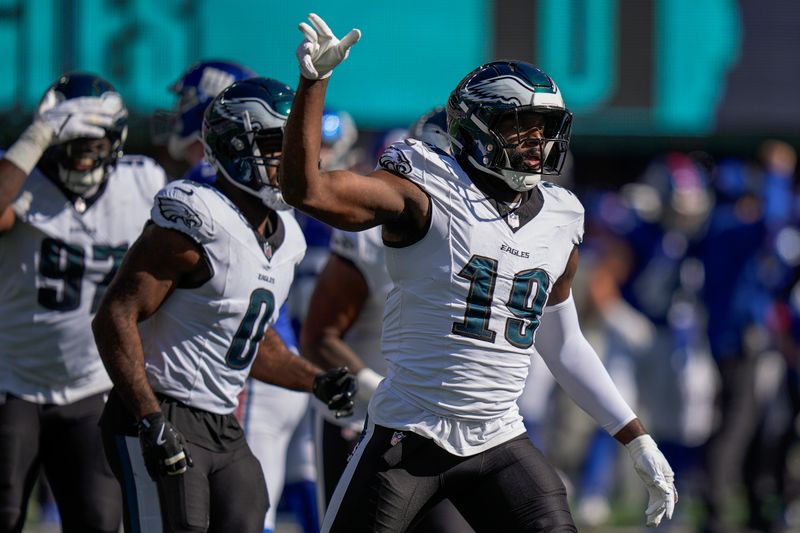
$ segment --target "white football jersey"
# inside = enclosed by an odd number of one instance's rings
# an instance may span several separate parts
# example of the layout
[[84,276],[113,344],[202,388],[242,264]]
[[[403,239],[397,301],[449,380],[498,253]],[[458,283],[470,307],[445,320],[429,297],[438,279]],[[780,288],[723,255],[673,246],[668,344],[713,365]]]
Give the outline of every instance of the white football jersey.
[[257,346],[267,328],[274,322],[289,290],[296,266],[304,255],[306,246],[301,230],[290,211],[276,211],[277,230],[267,242],[260,237],[232,202],[214,187],[180,179],[159,192],[151,213],[152,220],[160,226],[179,231],[198,243],[212,272],[212,278],[197,288],[177,288],[154,315],[140,325],[145,357],[146,371],[153,389],[193,407],[222,415],[233,412],[257,351]]
[[[431,438],[449,452],[463,456],[475,454],[525,432],[516,402],[523,389],[530,364],[535,331],[553,284],[563,274],[573,247],[581,242],[583,234],[583,209],[577,198],[565,189],[546,182],[541,182],[524,204],[507,219],[501,216],[495,202],[487,198],[474,184],[453,158],[419,141],[409,140],[391,145],[380,159],[381,167],[403,175],[424,189],[431,201],[431,225],[422,240],[403,248],[386,247],[386,262],[394,287],[387,298],[382,348],[389,365],[388,375],[375,393],[369,407],[370,418],[379,425],[409,430]],[[536,208],[523,224],[518,214]]]
[[[376,227],[360,232],[348,232],[337,229],[333,231],[331,239],[331,252],[353,263],[365,279],[369,290],[369,294],[357,318],[345,335],[343,339],[363,361],[365,365],[381,375],[386,375],[387,365],[381,351],[381,333],[383,325],[383,316],[386,297],[392,287],[392,282],[385,265],[384,249],[380,227]],[[353,416],[339,419],[325,418],[339,425],[350,427],[358,431],[363,430],[367,409],[364,402],[356,402]]]
[[148,218],[154,195],[167,182],[163,169],[150,159],[142,156],[122,156],[98,196],[86,201],[79,199],[73,204],[58,185],[35,168],[12,206],[17,218],[11,230],[0,236],[0,392],[7,392],[34,403],[67,404],[109,389],[111,385],[96,348],[90,324],[101,299],[128,248],[138,237]]

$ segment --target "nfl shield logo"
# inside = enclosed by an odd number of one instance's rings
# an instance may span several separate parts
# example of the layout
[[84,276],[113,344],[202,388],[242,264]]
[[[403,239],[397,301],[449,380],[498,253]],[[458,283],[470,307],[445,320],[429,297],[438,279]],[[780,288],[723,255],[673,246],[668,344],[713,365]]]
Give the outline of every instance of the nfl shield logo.
[[390,442],[390,446],[395,446],[399,443],[405,438],[405,433],[401,431],[395,431],[392,436]]
[[271,245],[268,241],[264,241],[263,244],[263,250],[265,255],[268,260],[271,260],[272,256],[272,249]]

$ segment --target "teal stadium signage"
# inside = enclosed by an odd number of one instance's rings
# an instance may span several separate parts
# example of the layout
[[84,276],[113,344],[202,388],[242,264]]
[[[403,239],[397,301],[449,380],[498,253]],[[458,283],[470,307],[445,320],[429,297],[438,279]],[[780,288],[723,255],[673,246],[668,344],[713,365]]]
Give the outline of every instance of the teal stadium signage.
[[[338,33],[357,25],[365,34],[348,61],[332,78],[329,103],[352,112],[362,127],[386,127],[410,124],[421,112],[444,102],[450,89],[471,68],[492,58],[515,57],[539,64],[557,80],[571,109],[577,114],[576,132],[597,135],[702,135],[748,127],[751,131],[796,132],[800,119],[798,96],[800,34],[790,22],[800,20],[800,4],[763,0],[462,0],[456,4],[445,0],[409,0],[405,2],[228,0],[0,0],[0,80],[0,113],[33,109],[44,88],[63,70],[86,70],[100,73],[117,85],[133,112],[144,114],[173,103],[166,87],[191,63],[202,58],[226,58],[240,61],[262,73],[294,85],[298,77],[293,53],[300,37],[296,27],[309,11],[317,10]],[[755,88],[766,93],[754,99]]]

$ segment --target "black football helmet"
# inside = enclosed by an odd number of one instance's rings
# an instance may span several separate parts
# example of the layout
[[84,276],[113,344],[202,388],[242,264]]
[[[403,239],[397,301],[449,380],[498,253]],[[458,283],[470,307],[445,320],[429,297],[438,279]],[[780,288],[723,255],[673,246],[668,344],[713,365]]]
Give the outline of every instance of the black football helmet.
[[[510,60],[499,60],[482,65],[466,76],[450,94],[446,109],[453,154],[463,158],[476,169],[501,179],[511,188],[518,191],[531,190],[540,180],[542,175],[559,175],[566,157],[571,133],[572,114],[565,106],[561,93],[553,80],[541,70],[525,62]],[[542,132],[542,137],[534,141],[539,144],[535,149],[538,162],[535,168],[515,157],[514,150],[520,143],[529,143],[532,139],[523,139],[520,134],[528,129],[529,121],[535,121]],[[498,125],[502,123],[516,128],[518,143],[509,143],[506,136],[499,134]]]
[[211,103],[205,111],[202,132],[206,160],[216,169],[217,173],[238,188],[261,199],[271,209],[286,209],[290,207],[283,199],[279,188],[271,183],[266,168],[280,165],[280,152],[282,148],[284,126],[294,98],[294,91],[287,85],[273,79],[257,77],[239,81],[223,90]]
[[[43,158],[44,169],[56,167],[55,173],[64,187],[76,194],[81,195],[93,190],[103,182],[122,154],[123,146],[127,136],[127,126],[128,112],[120,97],[119,107],[115,112],[114,120],[111,126],[105,128],[105,138],[109,141],[108,145],[92,138],[76,139],[59,144],[48,149]],[[45,92],[36,109],[36,117],[63,101],[83,97],[101,98],[112,93],[119,96],[113,85],[104,79],[94,74],[76,72],[62,75]],[[87,171],[83,162],[92,158],[92,166]]]

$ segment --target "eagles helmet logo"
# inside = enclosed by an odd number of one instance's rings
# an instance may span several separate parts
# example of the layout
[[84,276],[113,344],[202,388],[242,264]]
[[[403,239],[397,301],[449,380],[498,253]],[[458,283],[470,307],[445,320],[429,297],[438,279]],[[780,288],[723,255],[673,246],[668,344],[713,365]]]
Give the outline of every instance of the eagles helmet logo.
[[557,87],[549,87],[533,86],[525,83],[520,77],[512,76],[500,76],[474,83],[471,89],[471,95],[478,101],[482,103],[498,102],[518,106],[524,106],[528,105],[541,106],[553,105],[563,107],[563,100]]
[[181,220],[182,224],[190,228],[197,228],[202,226],[202,221],[198,214],[187,205],[177,199],[164,197],[157,197],[160,212],[165,219],[171,222],[177,222]]

